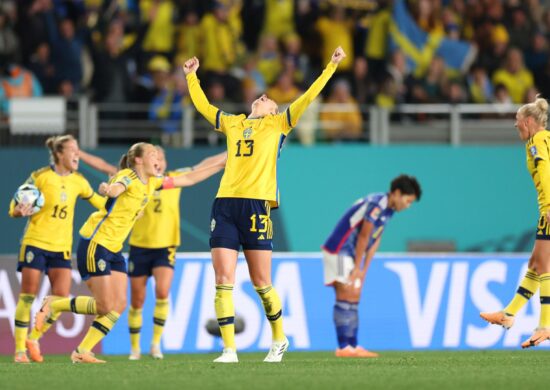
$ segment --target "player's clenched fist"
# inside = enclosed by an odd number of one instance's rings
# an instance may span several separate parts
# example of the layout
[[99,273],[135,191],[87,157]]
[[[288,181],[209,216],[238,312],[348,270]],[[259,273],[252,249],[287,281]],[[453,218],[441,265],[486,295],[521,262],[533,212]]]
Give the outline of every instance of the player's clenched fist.
[[338,46],[335,50],[332,56],[331,61],[332,63],[339,64],[346,56],[345,52],[344,51],[341,46]]
[[192,57],[184,63],[183,70],[186,75],[190,73],[196,72],[199,67],[199,61],[197,57]]

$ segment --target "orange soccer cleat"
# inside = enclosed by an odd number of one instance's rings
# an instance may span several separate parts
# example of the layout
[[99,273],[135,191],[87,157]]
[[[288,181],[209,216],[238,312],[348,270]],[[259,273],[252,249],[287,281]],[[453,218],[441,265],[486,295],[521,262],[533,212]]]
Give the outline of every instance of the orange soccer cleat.
[[513,325],[515,320],[514,316],[509,315],[501,311],[498,312],[491,312],[493,313],[485,312],[481,312],[480,317],[486,321],[492,324],[500,325],[506,329],[510,329]]
[[522,348],[527,348],[535,346],[537,346],[544,341],[550,339],[550,328],[536,328],[532,336],[521,344]]
[[360,346],[356,346],[355,349],[358,358],[375,358],[379,357],[379,354],[374,352],[369,351],[364,348]]
[[98,364],[106,363],[106,361],[95,358],[95,355],[91,352],[79,352],[76,350],[74,351],[73,351],[71,355],[71,359],[73,363],[85,363]]
[[14,362],[17,363],[30,363],[30,361],[25,351],[22,352],[16,352],[14,356]]
[[356,349],[350,345],[349,345],[344,348],[340,349],[341,348],[336,349],[335,354],[336,357],[352,358],[356,358],[358,357]]
[[34,322],[34,326],[37,331],[41,331],[48,318],[51,316],[51,303],[55,300],[55,296],[46,296],[43,300],[40,310],[36,313]]
[[33,340],[27,339],[26,342],[26,347],[28,351],[30,358],[33,362],[42,363],[44,359],[42,355],[41,356],[40,346],[38,340]]

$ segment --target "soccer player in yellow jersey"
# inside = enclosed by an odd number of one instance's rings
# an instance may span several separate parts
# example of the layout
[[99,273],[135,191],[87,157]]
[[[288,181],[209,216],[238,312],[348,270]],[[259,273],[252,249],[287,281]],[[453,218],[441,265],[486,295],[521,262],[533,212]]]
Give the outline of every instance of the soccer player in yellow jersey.
[[27,348],[32,361],[39,362],[43,361],[38,342],[43,333],[47,331],[58,315],[52,317],[40,332],[35,330],[27,337],[32,303],[38,291],[42,271],[48,275],[50,282],[52,295],[56,297],[69,297],[71,282],[71,262],[74,210],[78,198],[86,199],[96,208],[103,207],[104,199],[94,192],[89,183],[77,170],[79,163],[79,149],[77,141],[70,135],[49,137],[46,142],[51,158],[51,165],[33,172],[26,182],[36,186],[44,194],[45,202],[41,210],[31,215],[32,206],[20,203],[16,206],[12,199],[9,212],[11,217],[30,217],[22,240],[17,270],[22,273],[21,288],[15,314],[15,363],[28,363]]
[[289,344],[283,330],[280,298],[271,283],[272,226],[270,210],[279,206],[279,192],[277,182],[277,162],[283,142],[310,103],[315,99],[346,55],[338,46],[324,71],[305,93],[292,103],[283,113],[279,113],[277,104],[264,94],[252,103],[250,115],[229,115],[210,104],[201,88],[196,74],[199,64],[198,58],[191,58],[183,65],[192,101],[199,112],[219,131],[226,135],[228,155],[225,171],[212,209],[210,243],[216,282],[215,309],[224,345],[223,354],[213,362],[226,363],[238,363],[235,342],[234,320],[235,312],[232,293],[239,250],[242,246],[248,266],[251,280],[261,299],[272,330],[272,346],[264,362],[280,362]]
[[535,101],[521,106],[516,115],[516,125],[521,139],[526,142],[527,166],[535,185],[538,195],[539,217],[534,248],[528,263],[528,269],[517,290],[516,294],[507,306],[501,311],[491,313],[485,312],[480,313],[481,317],[490,323],[500,325],[508,330],[513,324],[515,315],[540,288],[540,295],[541,311],[539,325],[530,338],[522,343],[522,347],[526,348],[538,345],[545,340],[550,339],[550,199],[550,132],[546,130],[549,103],[544,99],[537,97]]
[[157,149],[153,145],[145,143],[136,143],[121,160],[121,169],[109,182],[100,184],[99,193],[107,197],[104,207],[91,215],[80,230],[81,237],[77,251],[77,261],[80,274],[94,296],[81,296],[54,300],[52,296],[46,297],[35,319],[35,327],[40,331],[46,323],[61,312],[72,312],[80,314],[91,314],[96,316],[88,332],[78,347],[71,355],[71,360],[75,363],[105,363],[95,357],[92,351],[95,345],[103,339],[113,327],[126,306],[127,282],[126,266],[121,251],[125,241],[136,220],[140,217],[156,190],[190,186],[222,169],[223,165],[210,167],[175,177],[158,177],[159,166]]
[[[128,262],[128,274],[130,278],[131,300],[128,318],[131,346],[130,360],[137,360],[141,359],[140,337],[142,322],[142,308],[145,300],[147,280],[152,275],[155,280],[155,289],[156,301],[153,318],[154,326],[150,352],[152,357],[156,359],[162,359],[163,355],[160,347],[160,341],[169,309],[168,297],[173,277],[173,271],[176,251],[180,243],[180,188],[162,191],[155,191],[143,214],[136,222],[130,235],[130,248]],[[161,146],[156,146],[159,159],[159,174],[169,177],[175,177],[206,168],[213,165],[218,166],[224,163],[227,157],[226,152],[206,158],[194,167],[167,171],[167,164],[164,151]],[[102,159],[92,155],[80,153],[83,161],[94,168],[110,175],[116,174],[118,168],[109,164]]]

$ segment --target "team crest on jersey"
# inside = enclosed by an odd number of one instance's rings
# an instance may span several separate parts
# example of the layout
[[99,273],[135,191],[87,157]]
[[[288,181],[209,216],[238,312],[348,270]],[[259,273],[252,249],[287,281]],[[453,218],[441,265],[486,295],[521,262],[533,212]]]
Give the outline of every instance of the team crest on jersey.
[[27,263],[31,263],[33,261],[34,257],[34,256],[33,252],[29,251],[26,254],[25,259]]
[[370,218],[375,219],[377,219],[379,216],[381,212],[380,208],[379,207],[375,207],[369,214]]
[[253,132],[251,127],[248,128],[247,128],[243,131],[243,135],[244,139],[248,139],[252,136],[252,132]]
[[63,204],[64,203],[67,201],[67,195],[65,191],[62,191],[60,194],[60,200]]
[[101,272],[103,272],[106,268],[106,264],[105,260],[101,259],[100,259],[97,264],[98,264],[98,267]]
[[128,264],[128,270],[131,274],[134,270],[135,266],[133,261],[130,261]]
[[535,147],[534,145],[530,147],[530,154],[533,156],[531,157],[535,157],[537,155],[537,151],[536,146]]
[[210,227],[211,231],[215,231],[214,230],[216,226],[216,222],[214,218],[213,220],[212,218]]

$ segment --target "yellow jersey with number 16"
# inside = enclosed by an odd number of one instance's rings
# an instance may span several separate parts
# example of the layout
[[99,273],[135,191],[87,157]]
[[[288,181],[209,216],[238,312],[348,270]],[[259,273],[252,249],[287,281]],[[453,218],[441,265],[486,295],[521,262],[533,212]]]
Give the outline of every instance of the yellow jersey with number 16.
[[[48,166],[35,171],[31,174],[26,183],[35,185],[43,194],[45,201],[44,206],[35,214],[29,217],[22,241],[22,245],[31,245],[48,251],[65,253],[65,259],[70,259],[72,250],[73,225],[76,202],[79,197],[86,200],[99,197],[94,191],[84,176],[77,172],[73,172],[63,176],[56,173],[52,166]],[[10,207],[11,216],[16,203],[12,200]]]
[[111,252],[116,253],[120,251],[134,224],[150,200],[154,192],[162,187],[163,181],[163,177],[150,177],[147,183],[143,183],[134,171],[130,169],[122,169],[110,180],[110,184],[117,183],[121,184],[127,189],[116,198],[108,198],[104,208],[90,215],[90,216],[80,230],[80,234],[83,238],[92,240],[106,248]]

